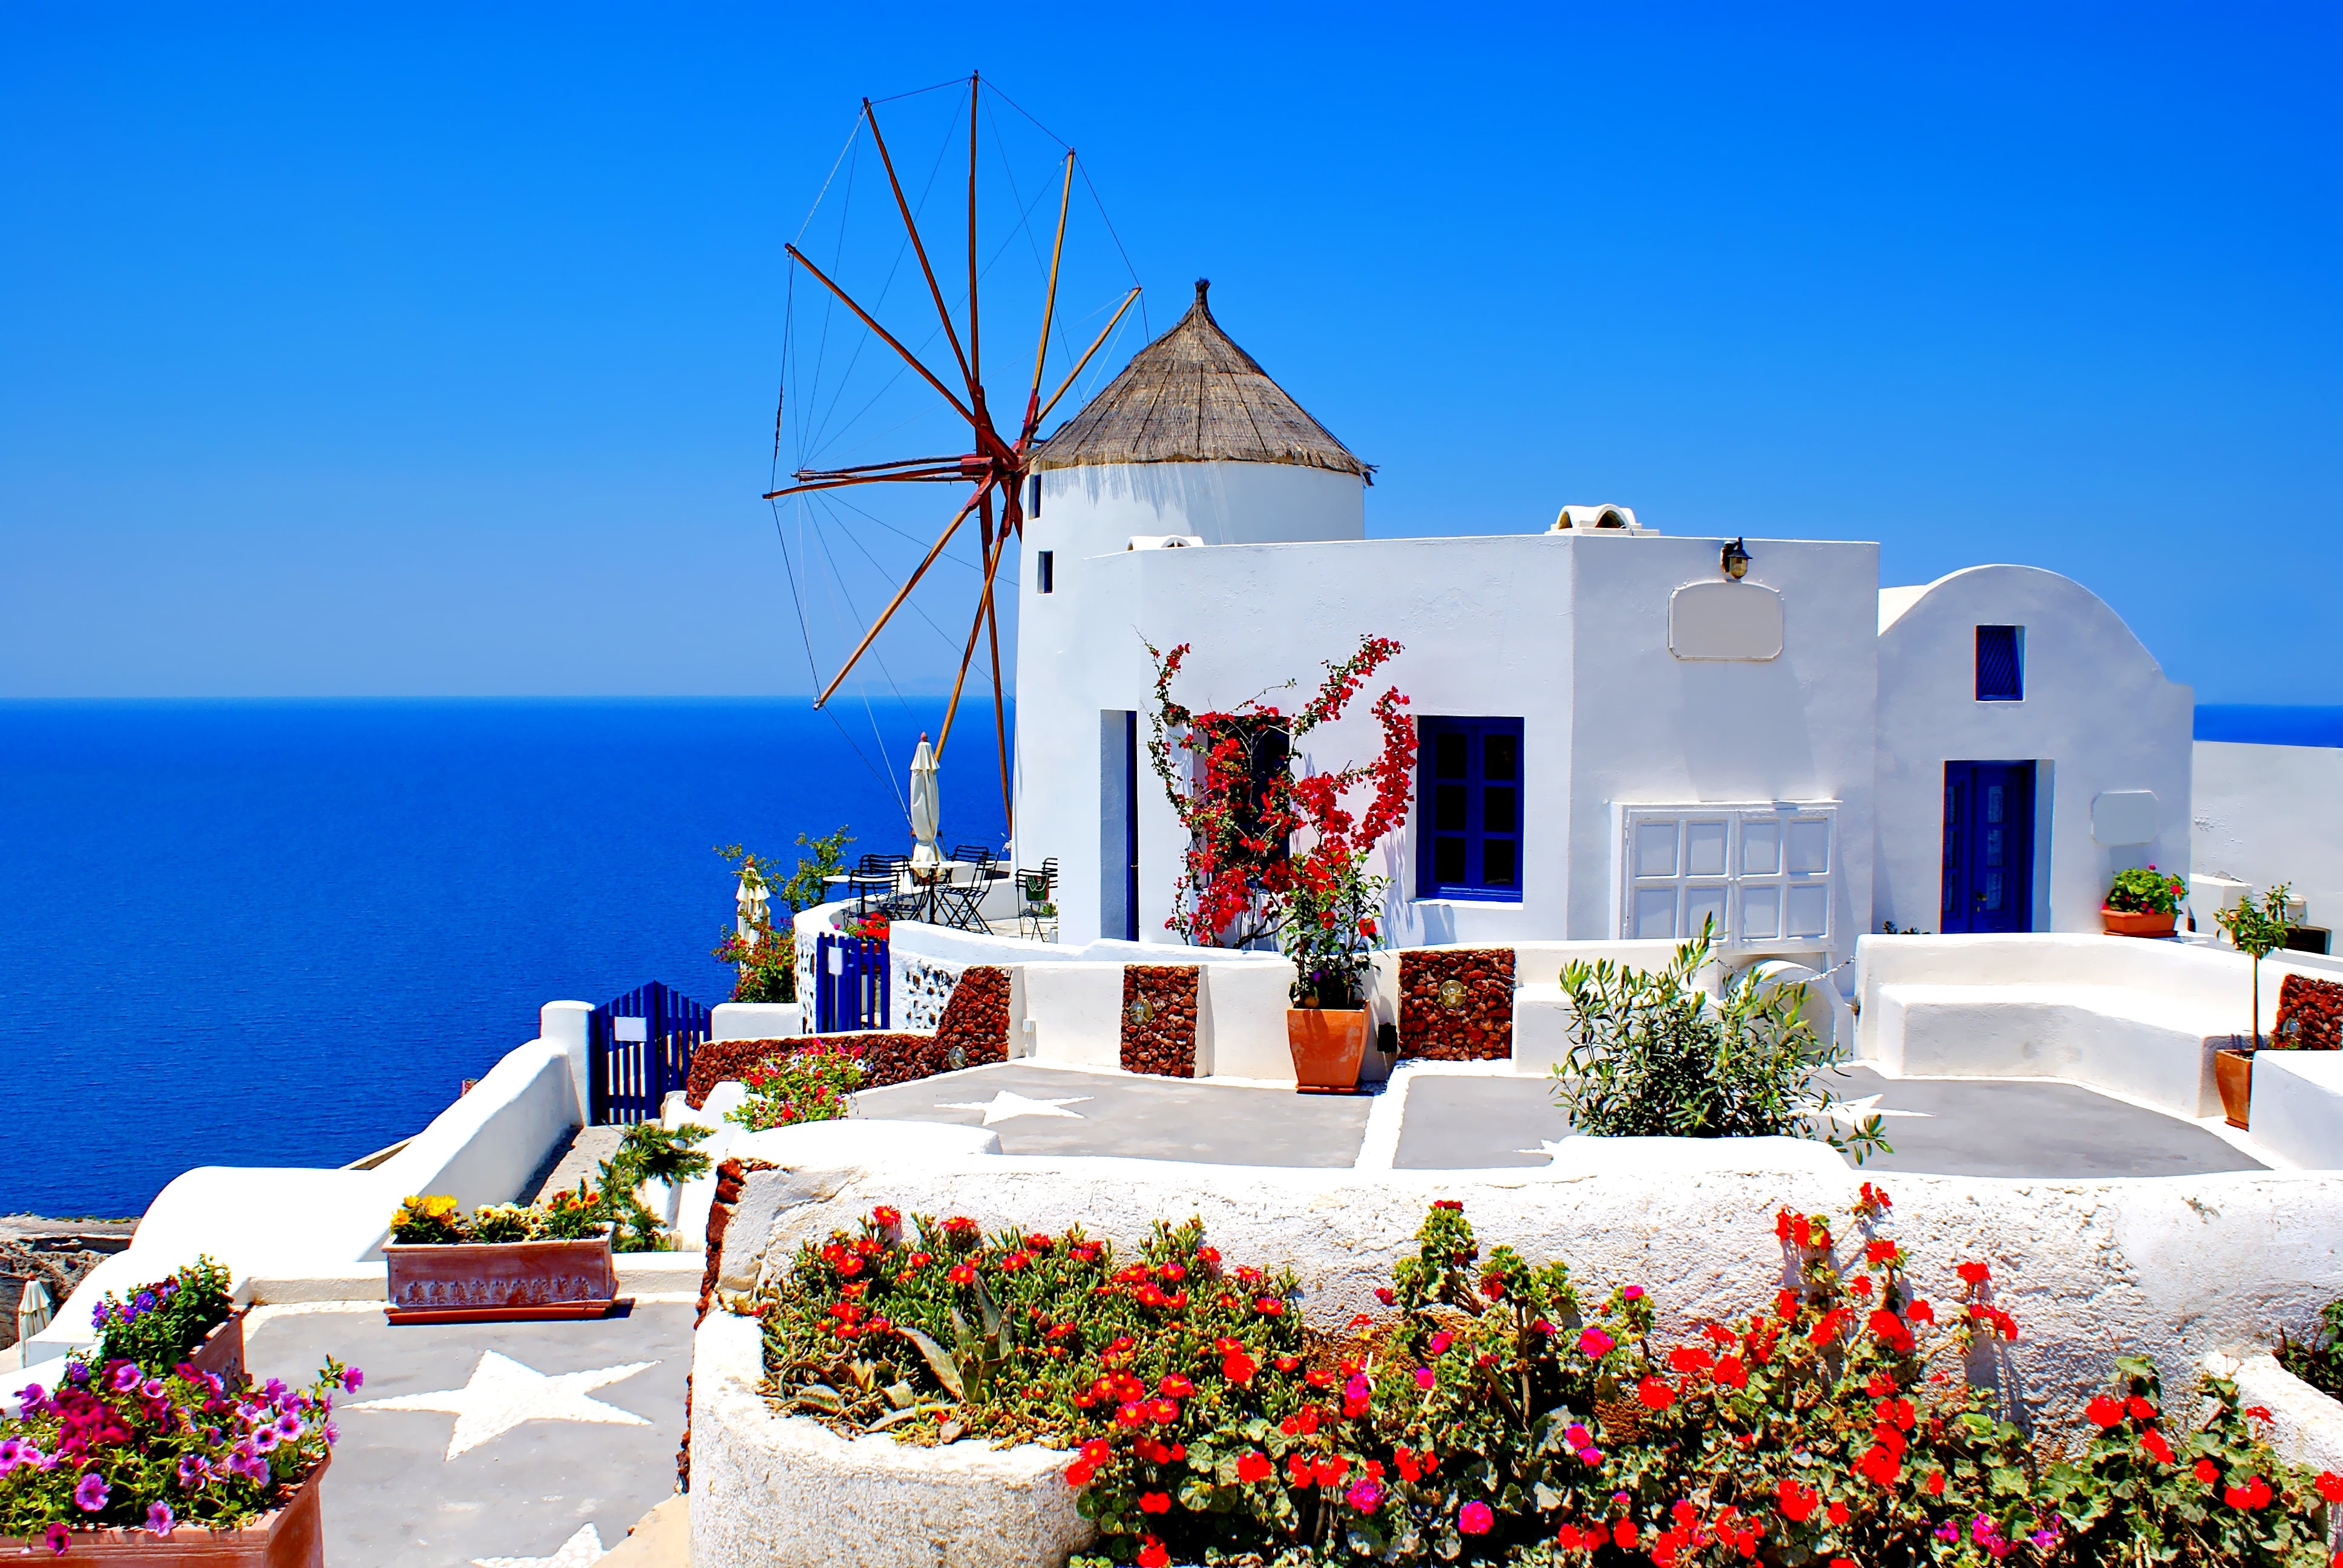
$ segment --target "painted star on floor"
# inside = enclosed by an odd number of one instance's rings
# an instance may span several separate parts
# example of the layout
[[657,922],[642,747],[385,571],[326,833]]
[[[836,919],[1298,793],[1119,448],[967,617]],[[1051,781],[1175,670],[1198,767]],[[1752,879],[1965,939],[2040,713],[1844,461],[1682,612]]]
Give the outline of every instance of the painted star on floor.
[[538,1420],[610,1424],[650,1425],[646,1418],[588,1396],[591,1391],[621,1381],[659,1363],[645,1362],[560,1374],[544,1374],[495,1351],[484,1352],[465,1388],[375,1399],[344,1408],[366,1411],[429,1411],[451,1412],[457,1416],[445,1457],[449,1461],[524,1422]]
[[597,1527],[590,1523],[578,1529],[552,1555],[542,1557],[496,1557],[472,1560],[475,1568],[587,1568],[605,1554]]
[[938,1103],[937,1109],[955,1109],[984,1111],[983,1125],[989,1126],[1019,1117],[1035,1116],[1084,1119],[1081,1114],[1063,1108],[1069,1105],[1086,1102],[1092,1097],[1084,1096],[1056,1099],[1031,1099],[1004,1089],[998,1091],[990,1102]]
[[1858,1128],[1873,1115],[1885,1119],[1897,1118],[1935,1119],[1933,1113],[1900,1109],[1878,1107],[1880,1093],[1874,1093],[1861,1098],[1835,1103],[1825,1108],[1825,1113],[1833,1120],[1851,1128]]

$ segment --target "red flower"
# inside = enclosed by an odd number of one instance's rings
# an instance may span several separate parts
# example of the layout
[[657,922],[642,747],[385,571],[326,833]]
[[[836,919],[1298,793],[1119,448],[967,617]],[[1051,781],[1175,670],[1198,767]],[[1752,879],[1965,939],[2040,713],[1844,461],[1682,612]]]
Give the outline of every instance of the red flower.
[[1828,1505],[1825,1516],[1829,1523],[1835,1526],[1846,1524],[1849,1515],[1849,1511],[1844,1503],[1835,1501]]
[[1227,1355],[1222,1362],[1222,1377],[1232,1383],[1248,1384],[1258,1371],[1257,1364],[1247,1355],[1240,1351]]
[[1141,1568],[1169,1568],[1170,1559],[1167,1549],[1159,1539],[1148,1534],[1136,1560]]
[[2127,1401],[2126,1408],[2134,1419],[2143,1422],[2152,1421],[2156,1414],[2156,1408],[2149,1401],[2135,1395]]
[[1964,1282],[1973,1287],[1984,1283],[1990,1278],[1988,1266],[1981,1261],[1969,1261],[1959,1264],[1956,1271]]
[[1629,1520],[1622,1519],[1615,1523],[1613,1529],[1613,1539],[1615,1544],[1624,1550],[1634,1550],[1638,1541],[1639,1532]]
[[1141,1494],[1139,1505],[1142,1513],[1167,1513],[1171,1506],[1171,1500],[1167,1493],[1160,1492],[1151,1492]]
[[1941,1496],[1946,1489],[1946,1477],[1941,1471],[1931,1473],[1926,1483],[1926,1490],[1933,1496]]
[[1266,1454],[1259,1451],[1252,1451],[1240,1457],[1235,1470],[1240,1483],[1252,1483],[1268,1479],[1273,1473],[1273,1466]]
[[2151,1429],[2145,1433],[2141,1440],[2141,1446],[2144,1452],[2159,1463],[2168,1465],[2174,1462],[2174,1454],[2167,1442],[2161,1432]]
[[1258,1298],[1253,1307],[1257,1313],[1266,1316],[1282,1316],[1287,1308],[1285,1302],[1279,1299],[1269,1297]]
[[1747,1372],[1743,1362],[1739,1356],[1726,1356],[1717,1362],[1714,1374],[1718,1382],[1735,1389],[1746,1387]]
[[1926,1300],[1915,1298],[1906,1308],[1906,1315],[1908,1321],[1917,1322],[1934,1323],[1936,1320],[1932,1306]]
[[1078,1490],[1088,1485],[1093,1478],[1094,1467],[1086,1460],[1080,1460],[1070,1465],[1065,1473],[1065,1478],[1070,1485]]
[[2096,1424],[2105,1429],[2109,1429],[2124,1421],[2125,1413],[2123,1405],[2111,1397],[2102,1394],[2092,1399],[2086,1408],[2086,1416]]
[[1174,1373],[1166,1375],[1160,1381],[1158,1392],[1161,1394],[1175,1399],[1183,1399],[1192,1396],[1194,1390],[1193,1382],[1183,1375]]
[[973,1267],[966,1263],[959,1263],[951,1267],[947,1273],[948,1282],[957,1285],[964,1285],[971,1282],[976,1276]]
[[900,1224],[901,1217],[900,1211],[889,1205],[880,1205],[873,1210],[871,1217],[875,1225],[881,1229],[893,1229]]
[[2343,1475],[2334,1472],[2323,1472],[2316,1478],[2315,1486],[2320,1497],[2331,1503],[2343,1503]]
[[1654,1412],[1666,1410],[1674,1402],[1677,1396],[1674,1390],[1664,1381],[1647,1374],[1637,1385],[1636,1393],[1639,1402]]
[[1793,1523],[1802,1523],[1811,1517],[1821,1501],[1820,1493],[1813,1489],[1803,1486],[1793,1479],[1784,1478],[1776,1488],[1777,1503],[1783,1514]]
[[2209,1486],[2217,1483],[2219,1478],[2220,1473],[2217,1465],[2209,1459],[2199,1459],[2194,1467],[2194,1473],[2201,1483]]

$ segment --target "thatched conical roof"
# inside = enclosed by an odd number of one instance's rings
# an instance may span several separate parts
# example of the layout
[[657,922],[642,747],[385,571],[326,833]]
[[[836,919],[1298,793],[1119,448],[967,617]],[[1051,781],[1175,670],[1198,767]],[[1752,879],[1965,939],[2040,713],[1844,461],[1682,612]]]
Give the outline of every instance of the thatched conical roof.
[[1373,467],[1357,457],[1284,392],[1219,327],[1207,305],[1208,280],[1198,280],[1194,305],[1176,325],[1141,351],[1121,373],[1041,446],[1030,466],[1035,469],[1143,463],[1230,461],[1299,465],[1353,474],[1371,482]]

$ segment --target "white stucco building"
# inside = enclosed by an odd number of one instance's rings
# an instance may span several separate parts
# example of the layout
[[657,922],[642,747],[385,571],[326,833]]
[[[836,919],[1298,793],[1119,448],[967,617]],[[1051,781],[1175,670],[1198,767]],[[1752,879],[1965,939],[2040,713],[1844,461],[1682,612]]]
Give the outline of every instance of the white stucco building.
[[[1399,539],[1364,538],[1362,493],[1373,471],[1282,391],[1214,323],[1200,284],[1196,305],[1042,448],[1020,564],[1017,819],[1019,861],[1058,860],[1062,940],[1163,937],[1182,847],[1178,822],[1145,757],[1153,675],[1144,645],[1193,644],[1179,693],[1192,706],[1228,708],[1291,678],[1303,689],[1371,632],[1405,648],[1377,678],[1408,694],[1422,743],[1417,800],[1406,829],[1382,847],[1391,938],[1401,945],[1684,936],[1713,914],[1737,951],[1835,964],[1883,920],[1919,930],[2097,930],[2099,901],[2114,869],[2151,862],[2185,875],[2189,850],[2190,701],[2108,608],[2077,583],[2033,568],[1980,567],[1923,587],[1881,588],[1873,543],[1749,538],[1744,576],[1726,571],[1725,539],[1666,536],[1620,507],[1569,507],[1544,534]],[[1372,755],[1376,737],[1363,698],[1349,719],[1312,733],[1302,759],[1338,766]]]

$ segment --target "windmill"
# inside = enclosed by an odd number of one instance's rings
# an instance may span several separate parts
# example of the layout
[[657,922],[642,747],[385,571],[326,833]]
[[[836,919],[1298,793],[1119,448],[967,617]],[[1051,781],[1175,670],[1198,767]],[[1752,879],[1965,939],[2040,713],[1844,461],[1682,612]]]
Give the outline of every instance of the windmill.
[[[793,293],[801,272],[827,309],[843,308],[863,332],[851,364],[875,341],[874,357],[927,401],[930,413],[947,413],[962,434],[960,451],[841,464],[801,461],[764,498],[772,503],[880,487],[943,485],[960,491],[945,523],[820,692],[815,708],[827,706],[957,537],[974,518],[979,581],[935,753],[943,757],[980,642],[987,648],[1004,816],[1014,812],[1001,654],[996,587],[1001,564],[1022,534],[1026,513],[1024,488],[1041,427],[1114,335],[1142,291],[1133,281],[1062,374],[1050,374],[1053,345],[1062,367],[1071,345],[1052,343],[1061,321],[1061,280],[1078,169],[1074,150],[1059,141],[1051,242],[1030,368],[1021,347],[1009,364],[1015,417],[1002,424],[987,383],[980,300],[986,264],[980,250],[980,113],[997,94],[972,73],[965,81],[967,151],[964,224],[965,291],[955,308],[960,256],[950,255],[941,275],[918,216],[941,174],[942,152],[915,202],[873,100],[864,99],[840,168],[865,140],[884,175],[885,202],[902,235],[895,263],[875,289],[834,275],[794,241],[787,246]],[[819,352],[785,352],[782,394],[776,419],[776,479],[785,413],[806,401],[831,351],[828,325]],[[918,271],[913,305],[888,307],[883,296],[898,277],[905,246]],[[1042,193],[1028,204],[1018,192],[1021,227],[1046,211]],[[961,235],[950,236],[950,250],[963,249]],[[916,324],[928,322],[923,342]]]

